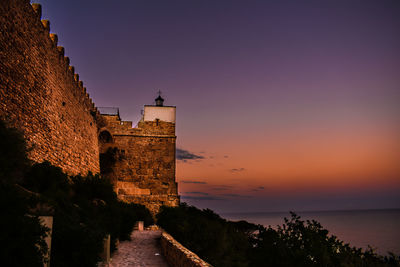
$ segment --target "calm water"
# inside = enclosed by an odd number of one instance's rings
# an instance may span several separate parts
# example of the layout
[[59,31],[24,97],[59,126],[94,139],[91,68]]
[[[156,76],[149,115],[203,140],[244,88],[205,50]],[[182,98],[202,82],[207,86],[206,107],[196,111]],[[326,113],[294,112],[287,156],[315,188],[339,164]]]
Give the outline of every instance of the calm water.
[[[400,254],[400,208],[393,210],[366,210],[344,211],[296,212],[300,215],[302,220],[313,219],[321,223],[323,227],[330,231],[330,233],[335,235],[341,240],[353,246],[365,248],[369,245],[377,249],[378,253],[384,255],[389,251]],[[223,214],[223,217],[230,220],[245,220],[250,222],[267,226],[270,225],[274,227],[277,225],[283,225],[283,217],[290,217],[289,212],[285,213],[237,213]]]

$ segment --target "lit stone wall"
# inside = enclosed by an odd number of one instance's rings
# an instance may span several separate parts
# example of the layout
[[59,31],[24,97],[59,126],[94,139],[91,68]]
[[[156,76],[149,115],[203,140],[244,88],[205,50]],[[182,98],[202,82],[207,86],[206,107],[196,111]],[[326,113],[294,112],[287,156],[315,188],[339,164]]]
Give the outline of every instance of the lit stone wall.
[[57,35],[50,33],[50,22],[41,19],[41,5],[31,5],[27,0],[1,0],[0,9],[0,117],[8,122],[10,126],[20,129],[24,135],[30,148],[29,157],[36,162],[48,161],[54,165],[61,167],[64,171],[70,174],[85,174],[89,171],[95,173],[99,172],[99,151],[96,120],[98,113],[81,82],[78,74],[74,73],[74,67],[70,66],[68,57],[64,57],[64,48],[57,46]]
[[110,172],[104,174],[114,182],[115,188],[119,198],[131,202],[143,204],[147,206],[153,214],[157,213],[159,209],[162,205],[173,206],[179,205],[179,199],[177,191],[177,184],[175,181],[175,152],[176,146],[175,123],[167,122],[158,120],[154,121],[139,121],[137,128],[132,128],[132,123],[120,120],[119,116],[115,115],[101,115],[102,120],[100,134],[101,136],[105,132],[110,134],[111,139],[100,142],[100,149],[101,153],[105,153],[110,149],[115,152],[115,162]]

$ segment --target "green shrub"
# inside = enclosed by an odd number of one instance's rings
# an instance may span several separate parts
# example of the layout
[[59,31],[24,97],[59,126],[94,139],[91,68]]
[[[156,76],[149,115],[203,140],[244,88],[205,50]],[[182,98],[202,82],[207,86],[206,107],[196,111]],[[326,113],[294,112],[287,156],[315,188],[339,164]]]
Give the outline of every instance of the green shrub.
[[303,221],[295,213],[291,213],[291,219],[284,218],[285,223],[276,230],[269,227],[267,228],[261,227],[258,235],[256,244],[253,249],[252,260],[252,266],[292,266],[330,266],[334,267],[359,266],[399,266],[399,262],[395,257],[385,258],[376,254],[372,249],[363,250],[359,248],[352,247],[342,241],[338,240],[336,236],[330,235],[328,230],[324,229],[320,223],[314,220]]
[[43,266],[44,258],[47,248],[44,238],[47,234],[48,229],[41,225],[38,216],[29,216],[29,209],[33,207],[37,200],[30,194],[26,194],[14,184],[22,180],[27,169],[29,168],[30,162],[27,158],[27,153],[24,139],[20,132],[12,128],[8,128],[4,122],[0,120],[0,208],[2,215],[0,222],[0,244],[2,244],[0,252],[1,266]]
[[24,196],[12,185],[0,183],[0,209],[2,213],[2,217],[0,221],[0,243],[2,244],[0,252],[1,266],[13,266],[17,267],[22,266],[43,266],[44,256],[47,251],[47,246],[44,240],[47,234],[48,229],[41,225],[38,217],[28,215],[30,206],[32,199]]
[[182,204],[181,206],[173,208],[163,207],[157,216],[159,225],[185,246],[216,267],[233,266],[275,266],[280,267],[303,266],[350,267],[367,266],[371,267],[378,266],[400,266],[399,256],[392,255],[385,257],[379,256],[372,249],[364,250],[348,246],[333,236],[316,221],[303,221],[293,212],[290,219],[285,219],[285,223],[276,230],[270,227],[266,228],[260,225],[255,225],[244,221],[234,222],[226,221],[210,210],[202,210]]
[[83,214],[88,212],[88,209],[84,210],[75,204],[69,204],[71,205],[56,208],[54,219],[52,243],[51,266],[63,267],[74,266],[96,266],[96,263],[101,260],[99,256],[103,247],[102,243],[106,233],[96,222],[96,217],[89,218],[90,214]]
[[48,162],[44,162],[42,163],[36,163],[28,170],[22,183],[24,187],[34,192],[41,194],[44,199],[50,202],[54,205],[59,202],[64,201],[69,201],[69,196],[70,198],[72,188],[71,188],[69,180],[68,175],[62,172],[61,168],[53,166]]
[[152,223],[150,213],[144,206],[122,202],[118,200],[112,184],[109,180],[90,173],[86,176],[78,176],[70,177],[62,172],[60,168],[53,166],[47,162],[34,165],[27,174],[24,186],[31,190],[41,194],[42,200],[52,204],[55,208],[51,262],[51,266],[94,266],[100,260],[99,256],[102,250],[103,240],[107,234],[111,234],[111,247],[112,251],[116,249],[115,244],[117,239],[122,240],[129,240],[135,221],[144,220],[148,223]]
[[[2,259],[1,266],[43,266],[44,255],[47,249],[44,239],[47,229],[40,224],[38,217],[28,215],[36,204],[41,203],[54,208],[51,256],[51,266],[61,267],[78,266],[96,266],[103,247],[103,240],[107,234],[111,234],[112,249],[115,249],[115,239],[125,240],[129,238],[135,222],[143,219],[147,225],[153,222],[149,211],[142,205],[124,203],[118,200],[110,181],[90,173],[85,177],[80,176],[70,177],[59,168],[54,166],[47,162],[32,165],[28,159],[24,140],[21,134],[14,129],[7,128],[4,122],[0,121],[0,207],[4,215],[0,221],[0,241],[3,245],[0,254]],[[14,183],[18,183],[24,187],[21,187]]]
[[182,204],[177,208],[167,207],[163,207],[157,217],[157,221],[160,226],[168,232],[178,241],[188,248],[202,257],[202,259],[216,266],[248,266],[248,259],[247,255],[250,248],[249,236],[244,231],[240,231],[238,225],[228,222],[209,209],[204,210],[200,210],[194,207],[189,206]]

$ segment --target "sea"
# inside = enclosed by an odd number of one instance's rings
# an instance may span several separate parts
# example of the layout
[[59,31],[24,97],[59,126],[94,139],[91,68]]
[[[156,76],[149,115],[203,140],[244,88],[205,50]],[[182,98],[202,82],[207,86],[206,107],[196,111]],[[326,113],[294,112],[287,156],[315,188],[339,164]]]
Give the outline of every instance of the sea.
[[[301,217],[301,220],[315,220],[321,223],[322,226],[339,239],[352,246],[359,247],[366,249],[368,245],[375,249],[378,254],[383,255],[387,255],[390,251],[400,256],[400,209],[383,209],[379,210],[356,210],[334,211],[304,211],[294,212]],[[289,212],[244,212],[242,213],[228,213],[222,214],[222,217],[232,221],[245,220],[249,222],[266,226],[270,226],[274,228],[278,225],[284,224],[284,217],[290,218]]]

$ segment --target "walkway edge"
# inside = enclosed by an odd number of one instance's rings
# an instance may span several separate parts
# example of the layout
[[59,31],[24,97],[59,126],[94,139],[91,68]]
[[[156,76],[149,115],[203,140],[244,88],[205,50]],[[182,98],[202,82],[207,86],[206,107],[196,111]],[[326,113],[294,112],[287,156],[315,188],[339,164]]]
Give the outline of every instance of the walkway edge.
[[170,235],[164,231],[163,231],[161,235],[161,247],[165,258],[170,266],[183,267],[212,267],[212,265],[203,260],[196,254],[191,251],[185,247],[177,241]]

